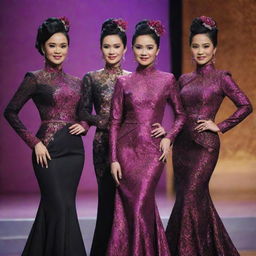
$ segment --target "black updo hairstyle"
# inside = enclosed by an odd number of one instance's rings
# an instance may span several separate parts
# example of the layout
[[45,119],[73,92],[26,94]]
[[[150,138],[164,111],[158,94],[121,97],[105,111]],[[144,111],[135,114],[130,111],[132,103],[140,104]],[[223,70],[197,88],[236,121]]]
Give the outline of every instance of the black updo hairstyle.
[[68,24],[66,26],[61,19],[56,18],[52,17],[53,18],[49,18],[46,20],[39,26],[37,34],[36,42],[35,46],[41,55],[45,55],[44,54],[42,51],[42,47],[49,38],[56,33],[63,33],[66,37],[68,41],[68,45],[70,41],[68,33],[69,29]]
[[146,20],[141,20],[143,21],[138,22],[135,27],[135,31],[133,36],[132,39],[132,46],[134,46],[136,38],[139,36],[144,35],[149,35],[153,38],[157,45],[157,48],[159,48],[160,44],[160,36],[158,35],[157,34],[155,30],[150,27],[148,23],[150,21]]
[[[212,18],[204,16],[200,16],[202,17],[198,17],[193,20],[191,25],[190,28],[189,44],[191,45],[193,37],[198,34],[207,34],[207,35],[210,39],[215,47],[216,47],[218,42],[217,40],[218,30],[216,24],[216,23]],[[207,23],[207,20],[209,24],[205,23],[204,20],[205,18]]]
[[120,38],[125,48],[127,44],[127,37],[125,31],[120,27],[116,21],[116,19],[110,18],[111,19],[107,19],[102,25],[100,39],[100,46],[102,47],[103,40],[106,36],[111,35],[118,35]]

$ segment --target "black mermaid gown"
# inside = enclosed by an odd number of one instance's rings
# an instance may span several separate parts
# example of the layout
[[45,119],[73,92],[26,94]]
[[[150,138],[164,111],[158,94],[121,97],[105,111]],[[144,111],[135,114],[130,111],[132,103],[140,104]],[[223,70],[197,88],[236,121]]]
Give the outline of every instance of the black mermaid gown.
[[[111,231],[113,219],[114,206],[115,190],[116,187],[110,171],[109,152],[109,120],[111,101],[115,86],[116,81],[118,77],[129,74],[129,72],[122,69],[120,66],[116,67],[111,67],[106,65],[104,69],[90,72],[85,75],[83,79],[83,111],[80,111],[81,119],[85,120],[89,125],[97,127],[93,143],[93,160],[98,186],[98,207],[96,224],[90,256],[104,256],[106,253],[107,246]],[[92,114],[92,109],[94,106],[96,114]]]
[[[67,127],[78,122],[86,129],[88,129],[87,123],[77,120],[79,110],[81,91],[81,82],[79,79],[69,75],[46,64],[45,69],[27,73],[22,83],[5,110],[5,116],[11,125],[26,143],[33,149],[38,142],[42,141],[47,148],[52,159],[48,163],[48,169],[37,165],[34,150],[32,155],[33,165],[38,183],[40,187],[41,197],[40,203],[36,218],[24,249],[22,256],[85,256],[86,254],[76,212],[75,199],[78,185],[82,171],[84,162],[84,150],[81,136],[71,135]],[[20,120],[18,114],[22,106],[30,99],[32,99],[39,111],[42,122],[38,132],[36,136],[29,132]]]

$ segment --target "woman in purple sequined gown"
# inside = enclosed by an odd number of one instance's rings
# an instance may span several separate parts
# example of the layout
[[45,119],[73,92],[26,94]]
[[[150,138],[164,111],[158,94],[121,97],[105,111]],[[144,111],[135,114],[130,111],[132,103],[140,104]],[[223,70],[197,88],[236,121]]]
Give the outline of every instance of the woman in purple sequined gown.
[[[185,118],[177,90],[174,75],[157,70],[154,66],[154,62],[159,50],[159,41],[162,30],[161,23],[150,21],[143,21],[137,24],[132,44],[135,58],[139,65],[135,73],[118,78],[113,97],[111,110],[110,141],[111,172],[118,186],[116,194],[114,218],[111,237],[109,243],[107,255],[112,256],[156,256],[170,256],[166,238],[162,224],[155,201],[155,190],[164,166],[165,160],[169,150],[171,142],[181,129]],[[175,123],[164,139],[151,137],[152,126],[155,123],[161,123],[167,101],[171,104],[175,113]]]
[[[78,118],[79,106],[81,95],[81,81],[77,78],[64,73],[62,69],[62,64],[66,57],[68,50],[69,41],[68,32],[68,23],[67,19],[49,18],[39,27],[36,46],[40,53],[45,56],[45,69],[27,73],[19,88],[5,110],[5,116],[11,125],[20,136],[33,150],[32,158],[36,177],[40,187],[41,197],[39,208],[22,256],[85,256],[86,254],[76,212],[75,199],[77,188],[83,168],[84,158],[84,152],[83,143],[80,134],[85,133],[88,128],[87,122],[79,122]],[[41,119],[41,125],[36,136],[29,132],[18,117],[18,113],[26,102],[32,99],[38,109]]]
[[[224,227],[217,213],[210,197],[208,184],[218,159],[220,143],[219,141],[218,132],[224,133],[239,123],[252,111],[252,107],[247,97],[235,83],[228,72],[214,69],[213,61],[217,44],[217,30],[216,23],[209,17],[202,16],[193,20],[191,27],[190,44],[194,61],[198,64],[195,72],[183,75],[179,78],[180,92],[181,99],[187,115],[187,120],[181,133],[176,137],[173,148],[173,160],[176,189],[176,200],[167,228],[166,233],[172,256],[235,256],[239,255]],[[215,116],[225,96],[231,99],[238,108],[230,117],[218,124],[214,123]]]

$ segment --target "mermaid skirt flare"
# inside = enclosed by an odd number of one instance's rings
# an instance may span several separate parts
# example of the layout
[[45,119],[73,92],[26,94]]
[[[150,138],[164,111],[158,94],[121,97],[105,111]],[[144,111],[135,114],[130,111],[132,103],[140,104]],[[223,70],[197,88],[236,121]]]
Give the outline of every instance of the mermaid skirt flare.
[[32,156],[35,173],[40,187],[41,199],[37,215],[22,255],[23,256],[86,256],[85,248],[83,242],[76,211],[75,199],[78,186],[84,163],[84,152],[83,143],[81,137],[69,134],[67,125],[55,134],[53,139],[48,146],[48,150],[51,156],[52,160],[49,161],[48,168],[43,168],[36,163],[35,154]]
[[209,192],[209,181],[218,159],[219,147],[214,150],[209,150],[193,141],[186,138],[186,141],[179,136],[174,143],[173,154],[173,158],[176,192],[176,200],[167,228],[166,233],[170,249],[172,256],[238,256],[239,254],[233,244],[212,202]]
[[155,147],[151,145],[140,144],[134,145],[135,141],[131,136],[125,136],[119,141],[118,150],[118,158],[122,171],[122,178],[119,186],[116,192],[114,217],[111,237],[109,243],[107,254],[109,256],[156,256],[169,256],[169,250],[162,223],[158,211],[155,200],[155,190],[164,166],[159,160],[160,154],[158,141]]

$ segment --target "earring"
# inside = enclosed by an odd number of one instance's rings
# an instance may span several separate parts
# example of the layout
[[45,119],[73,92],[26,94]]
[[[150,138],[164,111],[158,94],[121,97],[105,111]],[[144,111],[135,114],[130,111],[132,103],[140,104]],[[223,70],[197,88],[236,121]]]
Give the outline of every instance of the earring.
[[196,64],[195,58],[192,56],[191,58],[191,62],[193,65]]
[[212,59],[212,63],[215,64],[216,60],[215,54],[214,54]]
[[125,61],[125,53],[122,57],[122,60]]
[[154,61],[154,65],[157,65],[158,63],[158,57],[157,55]]

